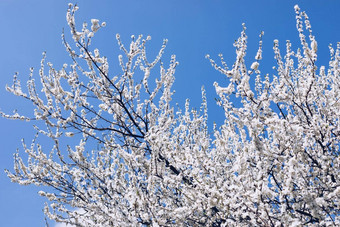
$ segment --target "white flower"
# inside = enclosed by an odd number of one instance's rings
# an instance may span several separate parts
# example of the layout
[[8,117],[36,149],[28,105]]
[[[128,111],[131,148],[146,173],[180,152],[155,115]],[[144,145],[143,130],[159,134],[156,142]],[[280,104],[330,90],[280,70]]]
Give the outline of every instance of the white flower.
[[91,23],[92,23],[91,29],[93,32],[97,32],[100,27],[99,24],[99,20],[97,19],[91,19]]
[[257,62],[253,62],[251,66],[251,69],[256,70],[258,69],[259,65],[259,63]]
[[72,132],[67,132],[64,134],[68,137],[73,137],[74,135],[74,133]]
[[317,47],[318,49],[317,44],[317,43],[315,39],[313,39],[311,43],[311,48],[315,54],[317,51]]

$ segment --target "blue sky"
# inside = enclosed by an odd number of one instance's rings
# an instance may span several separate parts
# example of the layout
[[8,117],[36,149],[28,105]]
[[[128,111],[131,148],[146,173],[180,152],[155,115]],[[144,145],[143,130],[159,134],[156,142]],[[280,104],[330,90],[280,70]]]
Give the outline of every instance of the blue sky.
[[[223,112],[213,103],[216,96],[212,83],[217,80],[222,87],[227,82],[223,76],[212,68],[204,55],[209,54],[218,61],[218,53],[222,53],[230,66],[235,58],[235,52],[232,44],[238,37],[242,29],[241,23],[247,23],[248,47],[247,63],[252,64],[258,45],[258,36],[263,29],[265,33],[263,40],[263,63],[260,68],[263,73],[274,74],[271,68],[274,64],[272,47],[274,38],[280,40],[282,50],[287,39],[292,41],[294,50],[299,47],[295,21],[294,5],[299,4],[300,8],[308,13],[314,33],[318,42],[319,64],[327,64],[329,59],[328,44],[340,41],[339,17],[340,1],[332,0],[308,0],[303,1],[279,0],[170,0],[104,0],[98,1],[78,0],[79,10],[77,16],[78,25],[93,18],[106,21],[107,25],[105,29],[100,30],[94,40],[93,45],[100,49],[102,54],[108,56],[112,67],[117,67],[117,56],[119,52],[114,35],[119,32],[124,41],[128,42],[131,34],[152,35],[148,53],[155,55],[162,43],[163,38],[167,38],[169,42],[163,62],[168,62],[170,54],[176,54],[180,64],[177,69],[174,100],[182,107],[186,98],[190,98],[192,107],[199,107],[201,86],[204,85],[207,91],[209,114],[209,122],[215,121],[220,124],[223,120]],[[64,63],[71,62],[61,42],[61,31],[65,28],[68,40],[71,41],[65,18],[68,1],[54,0],[0,0],[0,70],[0,109],[10,114],[15,108],[21,113],[31,114],[32,108],[31,104],[6,92],[5,85],[11,84],[13,72],[18,72],[24,82],[31,66],[38,71],[42,52],[47,51],[47,60],[52,62],[57,69]],[[44,216],[42,212],[44,200],[37,195],[38,188],[31,186],[21,186],[11,183],[4,173],[4,169],[13,169],[13,153],[21,146],[20,141],[23,137],[27,141],[32,140],[34,132],[29,123],[0,119],[0,226],[14,227],[21,226],[44,226]]]

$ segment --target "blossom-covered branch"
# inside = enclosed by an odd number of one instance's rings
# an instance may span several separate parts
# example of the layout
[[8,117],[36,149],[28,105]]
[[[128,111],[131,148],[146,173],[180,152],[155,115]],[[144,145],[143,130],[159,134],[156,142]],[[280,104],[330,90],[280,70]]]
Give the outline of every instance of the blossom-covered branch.
[[[14,157],[14,171],[6,171],[13,182],[25,185],[49,186],[40,195],[48,199],[44,212],[52,220],[78,226],[256,226],[340,225],[340,207],[339,149],[340,79],[340,43],[335,49],[330,45],[331,59],[327,70],[325,66],[317,67],[317,44],[307,15],[296,6],[296,18],[301,48],[293,52],[291,42],[286,42],[286,54],[282,58],[278,40],[274,40],[275,67],[276,73],[273,77],[261,74],[262,46],[262,32],[254,62],[248,66],[245,61],[247,50],[247,40],[245,24],[239,39],[235,42],[236,60],[230,68],[221,54],[221,66],[207,55],[213,67],[230,79],[224,87],[215,82],[216,92],[219,98],[217,104],[224,108],[225,120],[221,127],[214,126],[212,139],[207,130],[208,113],[205,92],[202,88],[202,104],[199,110],[191,109],[187,100],[183,110],[174,108],[172,102],[174,75],[177,63],[173,55],[167,67],[161,61],[167,43],[165,39],[158,55],[151,62],[146,55],[146,44],[152,37],[132,36],[129,47],[125,46],[117,34],[116,39],[122,54],[118,56],[120,74],[114,75],[109,69],[109,60],[91,45],[93,37],[105,24],[96,19],[91,19],[91,27],[84,23],[80,31],[76,25],[75,14],[78,9],[77,5],[70,4],[66,17],[74,43],[68,43],[64,33],[62,39],[72,63],[57,70],[48,62],[44,53],[39,72],[40,82],[36,84],[32,68],[25,92],[17,75],[12,86],[7,86],[8,91],[32,102],[34,109],[32,116],[0,114],[6,118],[34,121],[37,134],[31,144],[23,143],[23,148],[29,158],[25,162],[17,152]],[[47,136],[52,142],[51,149],[40,144]],[[236,99],[241,105],[233,105]],[[160,70],[156,77],[155,68]]]

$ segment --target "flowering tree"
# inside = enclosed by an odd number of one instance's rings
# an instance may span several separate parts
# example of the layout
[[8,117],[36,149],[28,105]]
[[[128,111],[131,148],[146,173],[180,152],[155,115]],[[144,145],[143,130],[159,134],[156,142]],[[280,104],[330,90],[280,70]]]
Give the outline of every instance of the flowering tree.
[[[50,188],[38,193],[50,201],[45,208],[45,213],[51,220],[81,226],[203,226],[256,225],[267,226],[316,224],[323,225],[340,225],[340,169],[339,150],[340,126],[339,122],[340,100],[340,43],[336,49],[330,46],[331,57],[328,69],[323,66],[317,69],[317,43],[313,35],[307,15],[295,6],[297,25],[302,48],[292,52],[290,42],[286,42],[286,56],[281,58],[278,40],[273,41],[277,74],[270,79],[269,75],[262,76],[259,67],[262,56],[262,40],[250,69],[246,64],[247,38],[244,25],[239,39],[235,42],[236,60],[230,70],[221,54],[221,66],[207,56],[214,68],[229,78],[230,82],[225,88],[214,83],[219,98],[218,103],[225,111],[225,122],[220,128],[214,127],[214,138],[210,138],[207,127],[207,107],[204,90],[202,92],[203,102],[199,111],[191,110],[187,101],[184,110],[175,110],[171,102],[175,69],[178,63],[173,55],[167,68],[160,61],[166,45],[166,39],[154,61],[149,61],[146,55],[146,44],[151,38],[133,37],[128,49],[117,36],[118,45],[124,54],[118,57],[122,73],[114,77],[110,72],[108,60],[99,54],[99,50],[89,48],[94,34],[106,24],[92,18],[90,28],[84,23],[81,32],[77,30],[74,17],[78,7],[70,5],[67,14],[67,19],[75,45],[69,44],[62,35],[65,46],[72,60],[71,64],[56,70],[51,63],[45,63],[45,54],[41,62],[40,85],[36,85],[32,69],[27,85],[27,92],[22,90],[20,81],[15,74],[13,84],[7,91],[31,101],[34,106],[34,117],[2,114],[6,118],[37,121],[37,135],[30,145],[23,142],[23,147],[28,156],[27,163],[16,153],[13,172],[6,171],[11,180],[24,185],[33,184]],[[50,151],[46,152],[39,142],[41,136],[48,136],[53,143]],[[73,138],[76,145],[66,145],[64,136]],[[159,66],[159,77],[154,81],[150,75]],[[240,99],[241,107],[235,107],[231,100]],[[251,80],[255,80],[255,88],[249,84]],[[308,40],[304,33],[309,33]]]

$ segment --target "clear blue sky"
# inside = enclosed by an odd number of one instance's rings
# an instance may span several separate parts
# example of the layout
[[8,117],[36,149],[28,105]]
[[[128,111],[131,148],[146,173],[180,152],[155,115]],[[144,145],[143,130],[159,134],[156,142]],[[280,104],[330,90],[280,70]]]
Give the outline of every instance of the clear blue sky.
[[[204,85],[207,91],[210,122],[222,122],[223,113],[214,103],[215,94],[212,84],[217,80],[221,86],[227,82],[222,75],[213,69],[204,57],[208,53],[217,60],[217,53],[223,53],[230,66],[234,62],[235,52],[232,45],[242,29],[241,24],[246,23],[249,40],[248,63],[252,62],[257,49],[259,33],[264,29],[263,58],[262,73],[273,73],[271,67],[274,63],[272,48],[274,39],[279,39],[284,50],[285,39],[292,40],[294,49],[299,48],[295,20],[294,5],[299,4],[300,8],[308,13],[319,48],[319,63],[327,64],[329,59],[328,44],[340,41],[340,1],[332,0],[308,0],[303,1],[281,0],[178,0],[102,0],[98,1],[78,0],[79,9],[77,17],[78,25],[93,18],[107,22],[107,27],[98,33],[93,46],[97,46],[103,54],[110,58],[111,67],[116,67],[118,51],[114,35],[119,32],[123,40],[128,41],[132,34],[152,35],[152,40],[149,44],[150,55],[156,53],[161,45],[163,38],[170,39],[163,62],[168,62],[170,54],[176,54],[180,64],[177,70],[175,86],[175,100],[182,107],[186,98],[190,98],[193,107],[199,107],[201,86]],[[20,113],[31,113],[32,105],[6,92],[5,85],[11,84],[13,73],[19,71],[23,82],[27,77],[30,67],[39,68],[41,53],[47,50],[47,59],[58,68],[65,62],[71,62],[62,45],[60,36],[62,28],[66,29],[67,38],[71,41],[65,18],[68,1],[56,0],[0,0],[0,70],[0,109],[9,112],[17,108]],[[44,200],[37,195],[38,188],[30,186],[21,186],[11,183],[4,173],[2,169],[13,169],[13,154],[20,145],[21,137],[30,142],[34,132],[28,123],[0,119],[0,226],[12,227],[25,226],[44,226],[44,216],[42,212]]]

